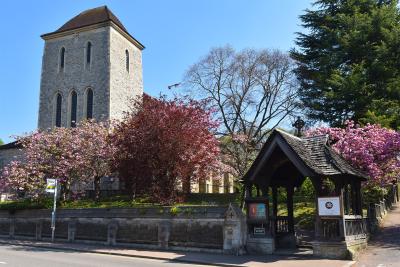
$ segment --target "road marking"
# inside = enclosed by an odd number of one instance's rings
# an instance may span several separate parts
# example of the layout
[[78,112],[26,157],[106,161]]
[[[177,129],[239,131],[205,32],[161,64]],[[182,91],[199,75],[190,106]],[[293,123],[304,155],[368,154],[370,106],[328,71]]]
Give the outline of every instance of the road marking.
[[0,262],[0,264],[8,264],[5,262]]

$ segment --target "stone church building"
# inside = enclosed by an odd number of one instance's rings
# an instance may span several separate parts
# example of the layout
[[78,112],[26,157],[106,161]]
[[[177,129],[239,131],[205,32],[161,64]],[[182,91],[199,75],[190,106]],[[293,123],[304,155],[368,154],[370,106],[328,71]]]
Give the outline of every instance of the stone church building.
[[[86,119],[105,120],[122,119],[124,111],[129,109],[128,104],[132,98],[141,97],[143,93],[142,55],[143,45],[130,34],[120,21],[106,6],[102,6],[82,12],[67,22],[55,31],[41,36],[45,42],[42,62],[38,122],[38,130],[44,130],[55,127],[75,127],[78,122]],[[232,179],[225,177],[213,185],[211,178],[203,185],[195,185],[194,190],[198,192],[233,192]],[[16,142],[0,146],[0,170],[12,160],[22,157],[23,153]]]
[[92,118],[97,120],[122,118],[123,112],[128,109],[128,103],[131,98],[143,95],[142,62],[142,51],[145,47],[129,34],[127,30],[113,13],[105,6],[83,12],[69,21],[56,31],[41,36],[45,41],[42,68],[38,128],[43,129],[54,127],[70,127],[83,119]]

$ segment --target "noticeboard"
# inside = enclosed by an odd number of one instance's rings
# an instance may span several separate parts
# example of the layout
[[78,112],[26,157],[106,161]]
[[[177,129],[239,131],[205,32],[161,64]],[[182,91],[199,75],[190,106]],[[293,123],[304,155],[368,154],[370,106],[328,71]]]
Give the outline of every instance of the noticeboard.
[[250,219],[256,219],[261,220],[259,219],[266,220],[267,218],[267,213],[266,204],[264,203],[249,203],[248,206],[248,214]]
[[319,197],[318,200],[318,212],[319,216],[340,216],[341,214],[340,197]]

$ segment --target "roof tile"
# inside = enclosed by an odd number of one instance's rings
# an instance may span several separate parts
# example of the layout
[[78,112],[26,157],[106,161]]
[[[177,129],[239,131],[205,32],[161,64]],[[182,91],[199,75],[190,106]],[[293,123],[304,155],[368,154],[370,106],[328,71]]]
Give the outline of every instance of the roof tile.
[[300,138],[292,135],[280,130],[276,130],[305,163],[305,164],[315,172],[322,175],[334,175],[347,174],[365,178],[367,176],[354,167],[328,145],[328,136],[324,135],[320,136],[308,137]]
[[82,12],[67,22],[57,30],[52,33],[56,33],[65,31],[79,28],[104,22],[111,21],[118,25],[121,29],[127,32],[126,28],[123,25],[117,17],[109,10],[107,6],[102,6],[96,8],[90,9]]

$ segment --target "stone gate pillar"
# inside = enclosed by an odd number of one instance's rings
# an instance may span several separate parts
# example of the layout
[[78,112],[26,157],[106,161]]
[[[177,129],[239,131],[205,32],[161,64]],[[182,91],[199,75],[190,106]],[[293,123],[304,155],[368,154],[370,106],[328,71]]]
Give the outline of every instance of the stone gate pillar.
[[245,248],[247,232],[246,221],[243,213],[239,207],[230,204],[225,214],[225,217],[223,229],[223,249],[224,253],[228,254],[241,255],[245,253]]

